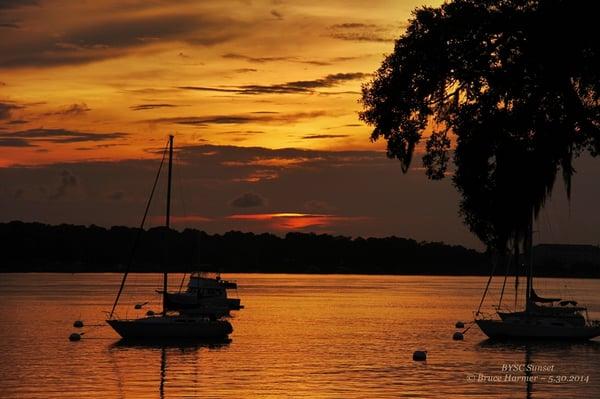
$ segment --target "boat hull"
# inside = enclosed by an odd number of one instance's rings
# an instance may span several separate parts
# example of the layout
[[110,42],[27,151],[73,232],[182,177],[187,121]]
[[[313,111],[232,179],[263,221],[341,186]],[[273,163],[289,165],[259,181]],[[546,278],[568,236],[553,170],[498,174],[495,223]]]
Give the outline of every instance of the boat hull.
[[106,321],[122,338],[129,339],[220,339],[225,338],[234,330],[228,321],[165,316],[136,319],[122,320],[112,319]]
[[547,325],[541,326],[533,325],[525,323],[508,323],[501,320],[492,320],[480,319],[475,321],[484,334],[493,339],[508,339],[512,338],[519,339],[552,339],[575,340],[588,340],[600,335],[600,327],[592,326],[551,326]]

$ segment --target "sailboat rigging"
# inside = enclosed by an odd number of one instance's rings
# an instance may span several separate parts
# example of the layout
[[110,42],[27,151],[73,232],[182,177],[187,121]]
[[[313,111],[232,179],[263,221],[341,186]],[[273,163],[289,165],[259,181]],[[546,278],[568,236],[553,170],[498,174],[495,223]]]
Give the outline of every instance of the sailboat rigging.
[[[534,288],[532,243],[533,231],[533,217],[530,218],[523,241],[523,247],[526,271],[525,306],[523,310],[516,310],[517,301],[515,296],[515,311],[500,311],[501,298],[496,313],[498,319],[480,312],[482,304],[489,287],[494,271],[493,269],[491,274],[478,309],[475,313],[475,322],[486,335],[491,338],[554,339],[587,340],[600,335],[600,321],[590,320],[587,314],[587,308],[579,306],[576,301],[557,298],[545,298],[538,295]],[[518,243],[515,242],[514,259],[516,272],[515,277],[515,294],[517,296],[518,282],[519,256]],[[504,283],[502,293],[504,293]]]
[[[198,315],[172,311],[168,306],[167,296],[168,284],[168,275],[166,262],[168,261],[168,235],[170,227],[171,203],[171,190],[173,155],[173,135],[170,134],[167,149],[163,156],[146,208],[127,269],[124,274],[121,284],[107,322],[116,332],[124,338],[147,339],[165,339],[180,338],[203,339],[217,339],[226,338],[233,330],[231,324],[225,320],[218,319],[216,315],[202,314]],[[160,174],[165,156],[168,151],[167,197],[166,195],[165,235],[164,244],[165,262],[163,275],[162,304],[162,311],[160,315],[148,314],[144,317],[133,319],[118,319],[114,317],[114,312],[124,287],[127,275],[133,259],[134,253],[139,241],[139,235],[143,228],[148,211]]]

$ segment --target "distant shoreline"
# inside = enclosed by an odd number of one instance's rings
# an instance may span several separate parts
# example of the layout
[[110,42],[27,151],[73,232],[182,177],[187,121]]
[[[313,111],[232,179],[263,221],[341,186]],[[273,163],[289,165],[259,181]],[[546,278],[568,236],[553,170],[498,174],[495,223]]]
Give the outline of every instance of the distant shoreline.
[[[282,237],[269,233],[260,234],[232,231],[222,234],[210,234],[195,229],[171,230],[161,227],[144,230],[122,226],[107,228],[96,226],[52,225],[15,221],[0,224],[0,241],[2,245],[2,259],[0,272],[51,272],[55,273],[122,272],[128,268],[133,273],[211,271],[226,273],[261,273],[362,275],[489,276],[492,269],[488,254],[456,245],[449,245],[442,242],[427,242],[393,236],[381,238],[356,238],[326,234],[291,232]],[[535,265],[535,275],[541,277],[600,278],[600,263],[595,258],[575,257],[572,252],[587,250],[576,246],[561,247],[541,246],[546,255],[537,257],[544,263]],[[506,272],[505,267],[498,267],[495,274],[503,279]],[[572,261],[569,265],[559,257],[564,255]],[[597,252],[594,246],[586,251]],[[514,275],[514,269],[510,269],[508,275]]]

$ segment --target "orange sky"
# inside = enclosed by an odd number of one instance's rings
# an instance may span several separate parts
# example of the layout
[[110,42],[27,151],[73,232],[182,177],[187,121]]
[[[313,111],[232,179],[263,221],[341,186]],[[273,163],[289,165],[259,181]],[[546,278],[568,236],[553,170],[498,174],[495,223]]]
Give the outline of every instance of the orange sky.
[[[275,1],[182,1],[131,1],[89,2],[55,1],[7,1],[0,11],[0,70],[0,100],[2,104],[0,161],[2,165],[44,163],[69,160],[140,157],[168,133],[175,132],[179,145],[204,143],[274,148],[293,147],[320,149],[381,149],[383,144],[372,145],[368,139],[370,129],[358,121],[360,86],[379,65],[383,54],[393,51],[393,38],[401,34],[412,9],[422,1],[305,1],[301,2]],[[97,136],[82,136],[78,133],[101,133]]]
[[[438,240],[475,246],[480,245],[459,220],[457,195],[449,178],[435,184],[425,179],[418,156],[407,176],[401,174],[399,164],[384,157],[385,142],[370,143],[370,128],[358,120],[360,89],[394,46],[393,39],[401,35],[413,8],[423,5],[439,5],[441,1],[318,1],[256,0],[226,1],[109,0],[99,1],[0,0],[0,221],[14,220],[105,225],[138,225],[166,135],[176,134],[176,193],[186,200],[176,201],[172,219],[176,228],[195,227],[214,233],[234,229],[259,232],[312,231],[359,236],[397,235],[424,240]],[[542,241],[595,242],[600,230],[600,217],[590,211],[599,197],[596,168],[584,167],[591,172],[576,178],[571,208],[562,201]],[[157,205],[149,221],[160,225],[165,210]]]

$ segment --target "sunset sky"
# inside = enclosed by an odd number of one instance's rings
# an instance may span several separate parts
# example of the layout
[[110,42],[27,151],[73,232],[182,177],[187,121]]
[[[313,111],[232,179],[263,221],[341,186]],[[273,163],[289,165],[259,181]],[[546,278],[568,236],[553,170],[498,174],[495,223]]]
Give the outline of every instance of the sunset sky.
[[[358,120],[360,88],[393,47],[393,40],[402,33],[412,10],[419,5],[436,5],[442,2],[402,1],[158,1],[72,1],[0,0],[0,219],[102,225],[137,225],[168,133],[176,135],[175,220],[176,228],[195,227],[213,233],[234,229],[259,232],[313,231],[356,236],[404,236],[422,240],[438,240],[478,247],[476,239],[461,224],[457,212],[458,197],[448,180],[431,183],[424,178],[419,158],[408,175],[402,175],[398,162],[386,159],[383,142],[369,142],[370,128]],[[541,217],[538,240],[596,244],[600,235],[600,217],[594,211],[600,195],[597,185],[600,169],[589,159],[580,160],[570,207],[559,193]],[[153,206],[152,224],[160,224],[164,209]]]

